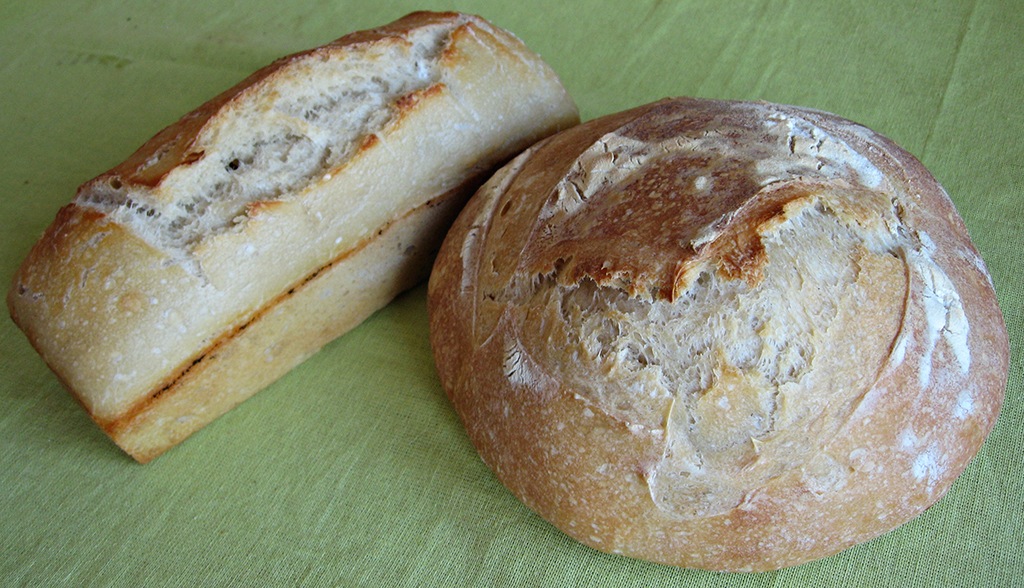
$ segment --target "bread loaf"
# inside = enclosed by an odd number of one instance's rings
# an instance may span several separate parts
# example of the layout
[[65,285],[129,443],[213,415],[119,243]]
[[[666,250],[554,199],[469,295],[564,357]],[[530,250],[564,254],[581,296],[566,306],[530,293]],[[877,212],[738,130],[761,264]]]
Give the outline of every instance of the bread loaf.
[[113,440],[140,462],[150,460],[263,387],[426,276],[440,240],[468,196],[501,164],[536,140],[578,122],[575,106],[552,70],[514,36],[474,16],[451,13],[415,13],[379,29],[353,33],[327,45],[278,60],[164,129],[123,163],[82,186],[73,202],[62,209],[18,271],[7,299],[12,316],[53,371]]
[[918,161],[894,143],[862,126],[826,113],[774,104],[671,99],[588,122],[542,141],[505,166],[472,198],[445,239],[430,280],[428,299],[432,345],[441,381],[481,456],[518,498],[564,532],[599,550],[680,566],[733,571],[774,570],[830,555],[905,523],[941,498],[978,450],[997,419],[1006,385],[1009,340],[988,273],[947,194]]

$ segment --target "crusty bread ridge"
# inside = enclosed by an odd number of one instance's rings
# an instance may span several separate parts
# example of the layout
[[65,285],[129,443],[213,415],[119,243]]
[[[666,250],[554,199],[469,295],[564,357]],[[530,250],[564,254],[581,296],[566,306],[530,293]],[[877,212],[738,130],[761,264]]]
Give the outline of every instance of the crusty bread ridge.
[[81,187],[74,201],[62,209],[18,271],[7,299],[11,315],[52,370],[114,441],[140,462],[148,461],[263,387],[427,275],[436,246],[467,197],[498,166],[536,140],[578,122],[576,108],[552,70],[517,38],[477,17],[463,14],[420,12],[375,30],[353,33],[327,45],[278,60],[164,129],[123,163]]
[[515,495],[565,533],[600,550],[680,566],[733,571],[771,570],[821,558],[893,529],[941,499],[975,454],[998,418],[1007,378],[1009,340],[988,273],[948,195],[915,158],[876,132],[828,113],[787,106],[679,98],[596,119],[543,140],[502,168],[470,201],[445,239],[430,279],[428,298],[432,345],[441,381],[481,456]]

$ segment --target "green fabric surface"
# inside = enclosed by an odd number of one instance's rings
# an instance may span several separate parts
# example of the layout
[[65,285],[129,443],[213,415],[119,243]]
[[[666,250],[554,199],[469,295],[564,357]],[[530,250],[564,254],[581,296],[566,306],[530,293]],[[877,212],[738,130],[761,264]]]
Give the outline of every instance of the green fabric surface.
[[1004,410],[988,442],[947,496],[920,517],[882,537],[829,558],[782,571],[759,574],[718,574],[672,568],[600,553],[577,544],[529,511],[501,486],[476,455],[437,381],[429,348],[424,286],[405,295],[273,385],[149,465],[136,465],[113,445],[62,388],[9,319],[0,322],[0,585],[109,586],[254,585],[349,586],[1023,586],[1024,366],[1024,292],[1018,274],[1024,260],[1024,5],[1014,0],[895,2],[889,0],[720,2],[709,0],[558,3],[535,1],[393,2],[326,0],[149,3],[97,0],[19,2],[0,0],[0,273],[3,289],[33,242],[82,183],[122,160],[163,126],[277,57],[392,20],[415,9],[456,9],[476,13],[518,34],[559,72],[587,119],[673,95],[766,100],[829,110],[886,134],[921,159],[951,194],[991,272],[1011,335],[1012,361]]

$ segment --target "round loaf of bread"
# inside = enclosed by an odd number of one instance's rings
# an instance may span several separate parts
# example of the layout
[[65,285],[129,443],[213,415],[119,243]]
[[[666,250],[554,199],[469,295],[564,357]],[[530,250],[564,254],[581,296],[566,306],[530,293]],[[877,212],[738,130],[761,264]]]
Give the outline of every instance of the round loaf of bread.
[[946,192],[914,157],[873,131],[828,113],[774,104],[671,99],[591,121],[536,144],[497,173],[473,198],[447,237],[430,279],[429,304],[432,345],[441,381],[483,459],[518,498],[565,533],[599,550],[680,566],[735,571],[772,570],[824,557],[895,528],[938,501],[980,448],[1000,410],[1007,378],[1008,338],[989,275]]

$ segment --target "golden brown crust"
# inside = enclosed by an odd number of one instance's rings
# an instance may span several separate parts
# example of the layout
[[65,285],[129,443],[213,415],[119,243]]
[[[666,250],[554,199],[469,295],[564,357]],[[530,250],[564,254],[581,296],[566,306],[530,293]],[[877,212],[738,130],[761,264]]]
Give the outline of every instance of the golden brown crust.
[[537,145],[502,170],[470,200],[443,244],[429,284],[432,345],[442,382],[483,459],[521,500],[568,534],[598,549],[685,567],[741,571],[776,569],[829,555],[896,527],[940,499],[980,447],[1000,411],[1008,364],[1007,333],[986,271],[946,193],[915,158],[871,130],[826,113],[770,104],[675,98],[576,126]]

